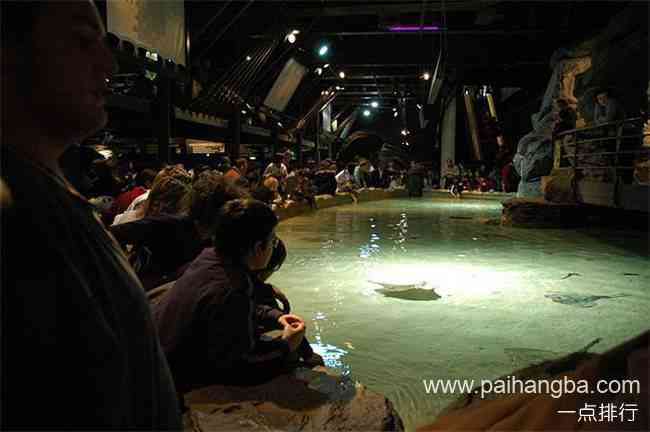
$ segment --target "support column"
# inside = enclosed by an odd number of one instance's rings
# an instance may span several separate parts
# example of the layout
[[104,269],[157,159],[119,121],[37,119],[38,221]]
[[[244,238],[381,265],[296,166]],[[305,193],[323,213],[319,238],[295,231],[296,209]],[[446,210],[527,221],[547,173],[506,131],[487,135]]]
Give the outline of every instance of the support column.
[[298,131],[296,135],[296,147],[295,152],[296,156],[299,166],[303,166],[303,155],[302,150],[303,140],[302,131]]
[[315,139],[316,163],[318,163],[319,164],[321,160],[320,155],[320,112],[317,112],[315,117],[316,125]]
[[230,122],[231,128],[231,145],[229,150],[229,154],[233,163],[240,156],[241,136],[241,110],[238,106],[236,108]]
[[279,142],[279,134],[278,129],[276,125],[272,125],[270,130],[271,134],[271,159],[273,159],[277,153],[278,152]]
[[157,137],[158,151],[158,158],[161,163],[169,163],[169,144],[171,132],[171,121],[170,117],[171,103],[171,86],[170,79],[165,69],[161,66],[159,72],[159,79],[157,85],[156,110],[158,122],[154,122],[154,128],[153,135]]
[[466,91],[464,97],[465,101],[466,113],[468,121],[468,125],[473,147],[475,160],[482,160],[482,156],[479,137],[478,132],[478,128],[474,106],[473,96]]
[[451,160],[455,162],[456,135],[457,97],[454,97],[448,105],[443,115],[442,124],[441,144],[440,179],[442,179],[442,171],[446,165],[446,160]]

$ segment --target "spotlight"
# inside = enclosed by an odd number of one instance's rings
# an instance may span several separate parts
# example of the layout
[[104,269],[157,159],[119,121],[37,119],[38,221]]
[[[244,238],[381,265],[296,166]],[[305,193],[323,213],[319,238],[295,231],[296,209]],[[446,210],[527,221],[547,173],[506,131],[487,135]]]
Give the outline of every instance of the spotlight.
[[296,35],[293,33],[291,33],[286,36],[286,40],[291,44],[295,43],[296,41]]
[[430,75],[429,72],[424,72],[422,76],[422,79],[426,81],[427,81],[430,79]]
[[315,69],[315,73],[319,76],[322,75],[323,69],[319,67]]
[[410,145],[408,141],[405,141],[405,145],[408,147]]
[[398,117],[398,112],[396,111],[394,111],[393,116],[393,117],[397,118],[395,117]]
[[337,89],[335,90],[342,90],[342,87],[341,87],[337,85],[335,88]]
[[281,122],[277,122],[277,124],[281,129],[283,126]]
[[363,115],[366,117],[369,117],[371,113],[370,111],[366,109],[366,110],[363,111]]
[[326,55],[329,49],[330,48],[326,45],[322,45],[319,49],[318,52],[319,56],[323,57],[324,56]]
[[409,133],[410,132],[406,129],[403,129],[401,132],[401,133],[403,136],[407,136]]
[[300,34],[300,31],[296,29],[295,29],[291,31],[291,34],[297,35]]
[[324,64],[323,67],[323,69],[325,69],[329,67],[331,65],[329,64]]
[[346,78],[345,77],[345,72],[341,71],[339,73],[339,77],[342,79]]
[[247,60],[245,61],[251,61],[252,59],[252,57],[248,55],[247,55],[245,59]]
[[378,103],[377,101],[373,101],[372,100],[371,105],[373,108],[377,108],[379,104]]
[[422,109],[422,105],[420,104],[418,104],[416,105],[418,110],[421,110]]
[[397,108],[395,107],[393,107],[393,111],[396,112],[397,112]]
[[241,110],[241,114],[245,115],[246,113],[247,115],[247,111],[245,110]]

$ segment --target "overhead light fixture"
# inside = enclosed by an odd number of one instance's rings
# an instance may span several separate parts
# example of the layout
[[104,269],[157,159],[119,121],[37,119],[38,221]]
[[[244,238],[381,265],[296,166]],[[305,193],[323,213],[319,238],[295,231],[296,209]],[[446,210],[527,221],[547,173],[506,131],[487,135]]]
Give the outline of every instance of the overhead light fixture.
[[408,141],[405,141],[405,145],[408,147],[410,145]]
[[395,25],[390,27],[389,25],[388,30],[392,32],[412,32],[427,31],[432,32],[439,31],[440,27],[435,25],[429,26],[405,25]]
[[256,160],[257,159],[256,156],[251,156],[250,155],[249,160]]
[[323,65],[323,69],[325,69],[329,67],[331,65],[327,63]]
[[339,78],[344,79],[345,77],[345,73],[344,71],[340,71],[339,74]]
[[322,75],[323,70],[321,70],[323,69],[319,67],[315,69],[315,73],[319,76]]
[[246,113],[247,115],[247,111],[245,110],[241,110],[241,114],[245,115]]
[[300,34],[300,31],[296,29],[295,29],[291,31],[291,34],[297,35]]
[[403,129],[401,132],[401,133],[403,136],[407,136],[409,133],[410,132],[406,129]]
[[419,111],[420,110],[422,109],[422,105],[420,104],[416,104],[416,105]]
[[397,110],[397,108],[395,107],[393,107],[393,111],[396,112]]
[[422,80],[423,78],[426,82],[427,81],[430,79],[430,75],[429,72],[424,72],[422,76]]
[[369,109],[368,111],[367,109],[363,111],[363,115],[366,117],[369,117],[371,113]]
[[371,105],[373,108],[377,108],[379,104],[378,103],[377,101],[373,101],[372,100]]
[[277,124],[281,129],[283,126],[281,122],[277,122]]
[[286,36],[286,40],[291,44],[295,43],[297,38],[296,39],[296,35],[294,33],[290,33]]
[[329,49],[330,48],[326,45],[323,45],[319,48],[318,53],[320,57],[321,55],[321,57],[326,55]]
[[251,61],[252,59],[252,57],[248,55],[247,55],[245,59],[247,60],[245,61]]
[[398,116],[398,112],[396,111],[394,111],[393,116],[394,117],[396,118]]

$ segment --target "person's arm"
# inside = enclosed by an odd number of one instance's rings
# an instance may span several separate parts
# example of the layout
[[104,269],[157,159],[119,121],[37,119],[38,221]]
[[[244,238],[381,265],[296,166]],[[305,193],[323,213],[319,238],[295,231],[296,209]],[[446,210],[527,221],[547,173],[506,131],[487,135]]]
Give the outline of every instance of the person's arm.
[[165,234],[165,229],[166,223],[164,219],[156,218],[145,218],[134,221],[110,226],[109,230],[115,237],[121,245],[132,244],[136,244],[154,236],[160,234]]

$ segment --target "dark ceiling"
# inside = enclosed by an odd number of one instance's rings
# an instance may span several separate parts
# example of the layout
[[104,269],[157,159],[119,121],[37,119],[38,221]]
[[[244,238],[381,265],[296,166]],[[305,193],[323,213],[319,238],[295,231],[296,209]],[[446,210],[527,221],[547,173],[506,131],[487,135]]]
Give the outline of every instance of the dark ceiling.
[[[186,2],[188,26],[191,42],[190,58],[193,63],[211,61],[210,76],[214,81],[227,80],[228,75],[235,75],[247,54],[268,48],[271,52],[260,64],[246,88],[228,84],[247,101],[263,98],[287,59],[294,56],[311,71],[298,89],[286,111],[288,115],[298,117],[304,114],[325,89],[338,85],[343,86],[335,101],[337,109],[379,97],[388,104],[395,96],[405,96],[415,103],[424,103],[431,82],[420,79],[424,71],[433,72],[439,53],[443,48],[446,77],[462,84],[487,84],[506,87],[540,88],[548,81],[550,56],[556,49],[588,38],[604,27],[610,18],[630,2],[597,2],[465,0],[430,1],[426,0],[360,1],[271,1],[250,0]],[[437,26],[439,31],[392,32],[389,26]],[[324,60],[316,54],[317,47],[324,42],[330,45],[330,55]],[[300,31],[295,44],[288,44],[283,38],[292,28]],[[320,77],[315,74],[315,68],[326,63],[330,65]],[[346,73],[345,80],[337,77],[340,70]]]

